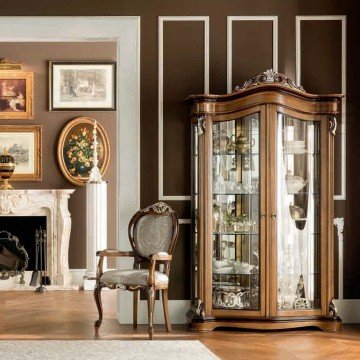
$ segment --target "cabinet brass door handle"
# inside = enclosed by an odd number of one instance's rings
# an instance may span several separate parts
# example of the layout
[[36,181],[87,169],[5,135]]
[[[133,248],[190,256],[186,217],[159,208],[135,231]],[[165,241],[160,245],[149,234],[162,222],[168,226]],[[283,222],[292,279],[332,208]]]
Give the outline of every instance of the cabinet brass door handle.
[[271,216],[272,219],[276,219],[276,213],[272,213]]

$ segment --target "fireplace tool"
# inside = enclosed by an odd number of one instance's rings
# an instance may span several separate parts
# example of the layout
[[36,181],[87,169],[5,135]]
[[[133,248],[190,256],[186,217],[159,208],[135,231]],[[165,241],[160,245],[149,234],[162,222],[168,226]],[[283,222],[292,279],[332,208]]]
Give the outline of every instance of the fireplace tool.
[[[44,232],[41,227],[40,227],[38,239],[39,258],[40,266],[40,285],[36,288],[35,292],[42,293],[46,292],[46,281],[44,281],[46,278],[45,268],[46,262],[46,246],[45,248],[46,242],[46,233],[45,229]],[[45,231],[45,235],[44,237],[44,233]]]
[[43,248],[43,253],[44,271],[42,275],[42,284],[47,285],[51,285],[50,278],[47,274],[47,234],[46,230],[43,230],[42,234]]
[[35,269],[32,274],[30,284],[30,286],[34,286],[35,287],[37,283],[39,270],[38,266],[39,250],[39,232],[37,229],[35,232]]

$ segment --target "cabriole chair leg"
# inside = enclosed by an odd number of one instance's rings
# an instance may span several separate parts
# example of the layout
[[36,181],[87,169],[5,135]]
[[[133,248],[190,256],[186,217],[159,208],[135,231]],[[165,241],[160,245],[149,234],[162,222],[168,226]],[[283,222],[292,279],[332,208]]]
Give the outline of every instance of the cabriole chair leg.
[[101,297],[101,293],[102,287],[98,284],[97,283],[94,289],[94,297],[95,301],[98,311],[99,316],[98,320],[96,320],[94,324],[96,332],[98,331],[102,323],[103,317],[103,311]]
[[147,290],[147,294],[148,312],[148,327],[149,325],[148,331],[150,339],[151,340],[153,339],[154,333],[153,322],[153,318],[155,299],[155,289],[152,287],[151,287]]

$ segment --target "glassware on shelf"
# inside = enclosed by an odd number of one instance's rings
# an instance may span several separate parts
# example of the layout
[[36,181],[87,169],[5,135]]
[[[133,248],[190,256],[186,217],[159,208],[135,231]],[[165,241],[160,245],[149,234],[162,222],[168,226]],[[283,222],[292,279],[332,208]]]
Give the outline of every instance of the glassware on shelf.
[[294,140],[290,141],[284,141],[284,153],[287,154],[301,154],[306,153],[305,142],[304,140]]
[[298,194],[300,190],[304,188],[306,185],[308,181],[303,179],[301,176],[295,176],[291,170],[288,170],[286,176],[285,175],[286,180],[287,190],[289,194]]
[[225,228],[227,232],[233,232],[234,230],[235,216],[230,212],[226,212],[225,217]]
[[213,232],[218,232],[220,231],[221,213],[221,205],[215,200],[213,200]]
[[237,169],[237,161],[236,157],[233,157],[231,161],[231,167],[229,171],[229,182],[236,184],[238,181],[237,176],[238,178]]
[[234,232],[247,233],[256,233],[257,231],[257,225],[256,221],[249,219],[247,214],[241,214],[241,215],[235,218],[234,228]]
[[306,220],[305,212],[304,211],[301,207],[294,205],[291,202],[289,206],[291,217],[296,221],[302,221]]
[[242,261],[234,261],[233,265],[234,273],[241,274],[250,274],[251,268],[252,268],[251,266],[248,262]]
[[223,176],[220,174],[219,173],[216,177],[214,184],[214,192],[217,193],[226,193],[226,183]]
[[242,297],[247,293],[238,288],[230,286],[222,286],[224,287],[215,288],[213,291],[213,303],[214,307],[219,308],[227,308],[242,309],[246,306]]
[[259,191],[259,182],[258,178],[252,178],[251,182],[252,192],[254,193],[258,193]]
[[240,154],[248,154],[251,149],[255,144],[255,139],[253,138],[249,139],[244,135],[241,132],[237,137],[234,133],[230,138],[233,144],[234,150],[235,150]]

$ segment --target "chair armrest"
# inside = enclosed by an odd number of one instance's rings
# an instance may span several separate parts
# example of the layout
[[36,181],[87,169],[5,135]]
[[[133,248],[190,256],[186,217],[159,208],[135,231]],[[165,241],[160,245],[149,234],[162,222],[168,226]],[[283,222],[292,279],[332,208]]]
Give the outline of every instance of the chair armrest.
[[97,250],[96,255],[100,257],[98,262],[97,271],[97,280],[99,281],[101,276],[103,273],[103,267],[104,257],[134,257],[134,253],[131,251],[121,251],[114,249],[106,249],[104,250],[98,251]]
[[96,254],[97,256],[104,257],[134,257],[134,253],[131,251],[122,251],[114,249],[104,249],[106,250],[97,251]]
[[172,255],[169,254],[165,252],[159,252],[149,256],[150,260],[149,273],[148,281],[148,285],[153,286],[155,286],[155,271],[156,263],[158,262],[165,263],[164,272],[167,276],[169,276],[170,268],[170,263],[172,259]]
[[171,261],[173,256],[165,252],[159,252],[151,255],[150,256],[150,260],[159,261]]

